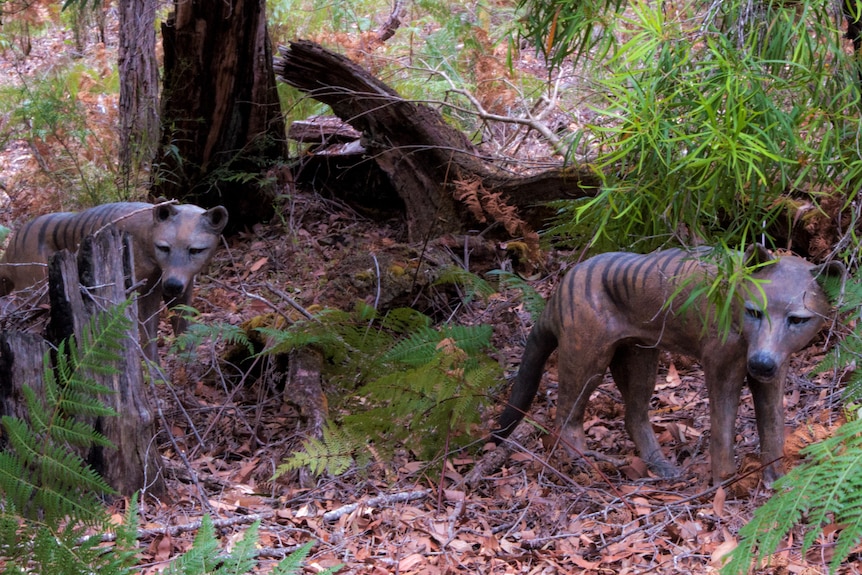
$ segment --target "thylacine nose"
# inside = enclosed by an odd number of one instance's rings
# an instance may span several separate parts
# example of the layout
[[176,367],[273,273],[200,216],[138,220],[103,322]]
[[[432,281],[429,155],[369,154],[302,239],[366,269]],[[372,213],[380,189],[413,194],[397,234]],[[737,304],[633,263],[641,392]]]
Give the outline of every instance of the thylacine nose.
[[766,352],[761,351],[751,355],[748,359],[748,363],[747,367],[749,374],[758,379],[769,379],[775,376],[778,370],[778,365],[770,354]]
[[165,295],[172,298],[180,296],[185,290],[185,286],[183,282],[176,278],[171,277],[164,280],[163,285],[163,291]]

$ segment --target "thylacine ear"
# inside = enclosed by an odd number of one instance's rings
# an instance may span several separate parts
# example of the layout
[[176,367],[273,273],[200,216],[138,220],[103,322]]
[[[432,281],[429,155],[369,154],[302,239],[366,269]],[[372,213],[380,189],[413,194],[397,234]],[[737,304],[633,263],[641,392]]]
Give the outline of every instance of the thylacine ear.
[[214,234],[219,234],[225,227],[228,220],[228,211],[222,206],[216,206],[206,211],[203,215],[208,222]]
[[178,211],[174,204],[159,204],[161,205],[156,205],[153,211],[154,222],[158,224],[166,221],[175,216]]
[[753,267],[762,265],[774,259],[767,249],[761,243],[754,243],[749,245],[744,254],[744,265],[747,267]]
[[843,263],[839,261],[830,261],[811,267],[811,273],[822,286],[825,281],[834,280],[840,282],[839,294],[844,294],[844,287],[847,277],[847,270]]

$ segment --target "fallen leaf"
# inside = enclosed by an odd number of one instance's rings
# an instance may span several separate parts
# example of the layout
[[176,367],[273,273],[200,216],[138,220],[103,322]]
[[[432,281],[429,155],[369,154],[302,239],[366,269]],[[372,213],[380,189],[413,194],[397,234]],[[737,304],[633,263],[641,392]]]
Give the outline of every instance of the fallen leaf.
[[253,273],[257,271],[262,267],[268,262],[268,257],[261,257],[256,261],[249,267],[249,271]]

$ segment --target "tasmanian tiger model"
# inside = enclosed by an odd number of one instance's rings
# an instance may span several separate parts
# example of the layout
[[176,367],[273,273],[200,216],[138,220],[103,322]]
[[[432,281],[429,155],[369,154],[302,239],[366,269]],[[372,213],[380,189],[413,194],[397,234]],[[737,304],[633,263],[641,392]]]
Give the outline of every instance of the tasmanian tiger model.
[[[227,222],[227,211],[221,206],[206,210],[195,205],[152,204],[129,202],[121,202],[102,205],[80,212],[62,212],[43,215],[26,224],[11,238],[0,265],[0,295],[29,287],[47,277],[46,263],[52,254],[63,249],[75,251],[84,237],[111,223],[133,237],[135,281],[143,282],[139,290],[138,305],[146,354],[151,359],[156,359],[156,340],[159,310],[163,299],[171,307],[191,304],[194,278],[209,262],[218,244],[219,237]],[[172,319],[175,333],[181,333],[186,327],[185,319],[179,314]]]
[[675,476],[677,469],[665,458],[649,423],[648,406],[654,389],[660,349],[692,356],[701,362],[708,391],[711,430],[710,453],[713,482],[717,483],[735,473],[734,453],[735,423],[742,386],[747,378],[753,396],[765,479],[770,482],[782,473],[781,459],[784,445],[783,395],[789,355],[805,347],[819,331],[831,307],[815,277],[845,273],[840,262],[815,266],[796,256],[773,258],[762,246],[753,245],[744,253],[748,265],[764,264],[752,274],[756,285],[741,286],[747,300],[733,311],[736,322],[724,339],[714,324],[705,326],[704,319],[716,316],[699,297],[685,312],[679,310],[699,281],[710,278],[716,272],[700,252],[670,250],[644,255],[608,253],[589,259],[569,270],[530,334],[507,407],[501,415],[492,439],[498,444],[508,436],[527,411],[537,391],[546,359],[558,347],[559,388],[556,422],[561,443],[573,455],[585,452],[584,413],[587,402],[609,368],[625,404],[625,426],[642,458],[659,477]]

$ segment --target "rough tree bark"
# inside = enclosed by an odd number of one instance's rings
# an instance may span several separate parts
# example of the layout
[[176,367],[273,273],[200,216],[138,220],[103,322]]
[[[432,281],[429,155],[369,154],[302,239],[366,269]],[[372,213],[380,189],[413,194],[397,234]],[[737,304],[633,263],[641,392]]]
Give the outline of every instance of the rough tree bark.
[[272,50],[266,28],[264,0],[175,0],[173,14],[162,27],[164,50],[165,85],[162,97],[162,135],[157,169],[152,194],[190,202],[206,207],[224,205],[230,213],[230,227],[235,229],[263,221],[273,214],[274,191],[252,176],[261,175],[267,166],[284,158],[286,154],[284,129],[272,65]]
[[[93,448],[86,459],[114,489],[125,496],[141,490],[158,497],[165,493],[161,458],[153,441],[156,430],[154,414],[145,391],[138,332],[137,305],[128,305],[125,312],[132,326],[125,335],[122,355],[118,360],[116,372],[111,374],[90,374],[93,379],[112,391],[101,399],[120,415],[94,422],[96,428],[115,444],[116,449]],[[133,277],[131,238],[123,235],[112,225],[85,239],[77,257],[64,250],[53,256],[49,266],[49,292],[51,303],[50,336],[62,340],[73,334],[80,342],[83,327],[92,315],[104,310],[108,306],[122,304]],[[89,297],[82,297],[81,285],[90,286],[87,291]]]
[[156,0],[120,0],[119,5],[119,65],[120,87],[119,103],[120,139],[119,161],[120,165],[120,188],[129,196],[142,182],[138,181],[139,174],[147,173],[157,149],[160,132],[158,101],[158,74],[156,54],[156,35],[155,28]]
[[464,134],[446,124],[442,116],[434,108],[403,99],[392,89],[347,58],[310,41],[297,41],[282,50],[275,69],[279,78],[331,107],[336,115],[362,133],[361,141],[367,154],[386,172],[406,207],[409,239],[416,241],[475,228],[477,223],[502,222],[511,235],[525,234],[525,227],[509,227],[511,214],[498,214],[499,207],[514,206],[522,210],[534,209],[537,204],[552,199],[592,196],[600,182],[591,172],[572,169],[560,169],[528,177],[515,177],[485,160]]

